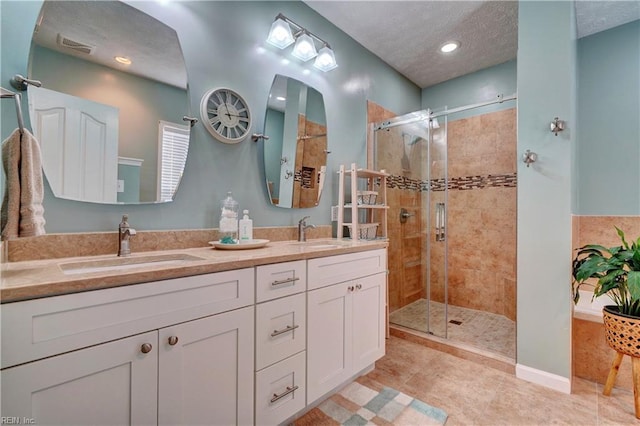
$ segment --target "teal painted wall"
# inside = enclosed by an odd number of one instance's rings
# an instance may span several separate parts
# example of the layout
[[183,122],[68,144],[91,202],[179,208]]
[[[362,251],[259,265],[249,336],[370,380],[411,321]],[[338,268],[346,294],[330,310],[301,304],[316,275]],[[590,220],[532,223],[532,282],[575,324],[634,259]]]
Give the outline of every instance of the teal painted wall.
[[[428,108],[434,111],[440,111],[447,107],[448,109],[495,100],[501,94],[507,97],[516,93],[517,87],[516,71],[517,63],[513,60],[441,83],[437,85],[423,89],[421,102],[423,110]],[[501,110],[512,108],[516,105],[516,101],[507,101],[450,115],[448,120],[454,120]]]
[[578,110],[579,126],[577,130],[577,158],[576,177],[577,181],[576,214],[585,215],[640,215],[640,127],[640,21],[636,21],[580,39],[578,43]]
[[270,108],[266,111],[265,130],[265,134],[269,136],[269,140],[265,145],[264,154],[265,152],[265,171],[267,180],[273,182],[273,189],[272,198],[279,198],[279,185],[281,170],[281,165],[284,124],[284,113]]
[[123,164],[118,164],[118,179],[123,181],[124,185],[124,192],[117,192],[117,201],[127,203],[134,202],[139,202],[140,198],[140,171],[141,167]]
[[[572,156],[575,143],[576,103],[576,35],[574,6],[572,2],[556,1],[520,1],[519,6],[518,73],[518,158],[528,148],[538,154],[538,161],[528,168],[518,160],[517,287],[517,365],[547,372],[570,380],[571,375],[570,340],[571,310],[570,283],[572,188]],[[549,123],[556,115],[567,121],[568,129],[555,137],[549,130]]]
[[[232,190],[242,209],[246,208],[253,212],[254,226],[293,226],[303,215],[311,215],[309,222],[317,225],[330,224],[330,206],[337,203],[337,170],[340,163],[366,162],[366,100],[370,99],[388,109],[404,113],[420,109],[420,89],[300,1],[195,1],[173,2],[163,5],[153,1],[127,2],[174,28],[182,44],[190,86],[190,102],[193,115],[199,115],[200,98],[211,87],[228,87],[242,94],[252,109],[253,121],[251,132],[262,133],[268,94],[275,74],[283,74],[304,82],[323,93],[327,114],[329,148],[332,152],[328,159],[327,190],[317,208],[289,210],[271,206],[264,183],[263,142],[254,143],[249,139],[237,145],[226,145],[214,140],[199,122],[192,130],[192,141],[183,179],[174,202],[160,205],[110,206],[55,199],[47,186],[44,203],[47,232],[111,231],[116,229],[122,213],[129,214],[131,225],[140,230],[212,228],[217,226],[219,203],[228,190]],[[0,2],[1,23],[1,85],[9,88],[9,80],[16,72],[26,76],[31,37],[42,1],[4,1]],[[339,67],[328,73],[319,72],[308,64],[301,64],[286,51],[281,51],[266,44],[265,38],[276,15],[280,12],[329,41],[336,54]],[[3,99],[1,135],[4,139],[16,126],[15,113]],[[22,110],[27,111],[25,99]]]

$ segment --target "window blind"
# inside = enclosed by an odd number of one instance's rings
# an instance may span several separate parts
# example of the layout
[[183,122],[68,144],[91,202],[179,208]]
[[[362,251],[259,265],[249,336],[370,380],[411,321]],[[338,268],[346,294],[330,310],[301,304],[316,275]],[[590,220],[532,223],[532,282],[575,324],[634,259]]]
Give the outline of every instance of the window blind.
[[190,131],[189,126],[164,121],[160,121],[159,124],[159,170],[158,199],[161,201],[171,201],[176,189],[180,182],[186,161],[188,151]]

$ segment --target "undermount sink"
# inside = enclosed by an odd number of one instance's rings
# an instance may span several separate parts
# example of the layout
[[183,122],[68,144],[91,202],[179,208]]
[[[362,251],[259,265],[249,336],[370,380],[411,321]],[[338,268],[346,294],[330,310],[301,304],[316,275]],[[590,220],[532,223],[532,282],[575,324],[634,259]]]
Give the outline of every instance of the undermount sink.
[[117,271],[150,266],[156,267],[183,264],[187,262],[203,260],[199,257],[181,253],[173,254],[154,255],[135,257],[120,257],[111,259],[93,260],[61,264],[59,266],[64,274],[82,274],[98,272],[102,272]]
[[317,241],[309,240],[311,241],[299,242],[294,244],[300,245],[307,248],[314,249],[328,249],[344,247],[349,244],[343,242],[334,240],[330,241],[323,240]]

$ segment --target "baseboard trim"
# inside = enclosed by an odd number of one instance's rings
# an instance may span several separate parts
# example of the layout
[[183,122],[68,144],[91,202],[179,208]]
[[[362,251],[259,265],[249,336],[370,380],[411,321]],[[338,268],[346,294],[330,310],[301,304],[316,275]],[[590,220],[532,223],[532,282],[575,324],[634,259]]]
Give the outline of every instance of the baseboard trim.
[[557,375],[541,370],[519,364],[516,364],[516,377],[520,379],[544,386],[567,394],[571,394],[571,382],[569,378]]

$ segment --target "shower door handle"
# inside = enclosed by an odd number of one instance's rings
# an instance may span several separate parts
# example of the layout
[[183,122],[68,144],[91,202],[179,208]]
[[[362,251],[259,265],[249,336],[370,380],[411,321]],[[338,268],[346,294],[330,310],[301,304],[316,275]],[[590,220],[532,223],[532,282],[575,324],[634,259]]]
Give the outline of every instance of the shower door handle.
[[435,208],[435,218],[436,222],[435,237],[435,241],[444,241],[446,236],[445,227],[446,222],[445,213],[445,203],[436,203]]

